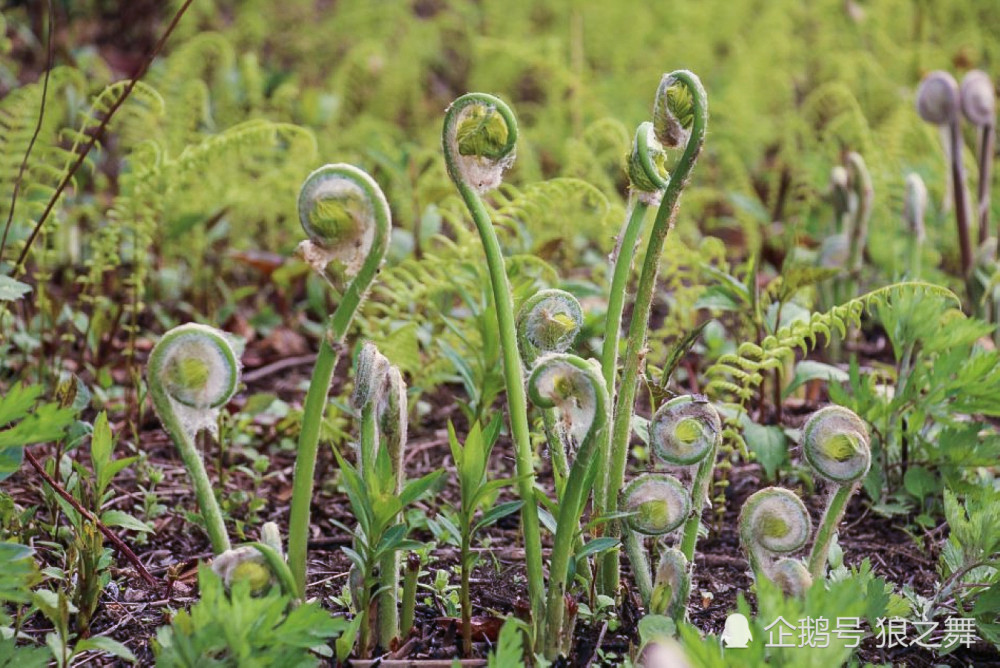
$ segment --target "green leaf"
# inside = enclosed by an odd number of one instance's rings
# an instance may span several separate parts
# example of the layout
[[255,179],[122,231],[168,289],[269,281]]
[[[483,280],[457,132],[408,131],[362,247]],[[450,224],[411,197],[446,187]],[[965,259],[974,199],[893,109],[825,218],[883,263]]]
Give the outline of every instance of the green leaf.
[[768,478],[774,480],[778,470],[788,459],[788,449],[787,438],[783,430],[776,426],[762,426],[748,420],[744,424],[744,436],[747,444],[764,469]]
[[428,474],[416,480],[408,482],[399,498],[402,506],[406,507],[423,496],[436,484],[438,480],[445,472],[444,470],[439,470]]
[[100,517],[101,522],[109,526],[116,526],[143,533],[150,533],[154,530],[143,522],[129,514],[119,510],[109,510],[103,512]]
[[579,560],[614,548],[621,542],[618,539],[610,537],[599,537],[588,542],[576,553],[575,557]]
[[102,651],[125,661],[136,662],[137,660],[133,653],[123,644],[106,636],[95,636],[81,641],[74,648],[73,656],[76,656],[86,651]]
[[994,615],[1000,612],[1000,583],[994,583],[990,588],[978,595],[972,610],[972,616],[989,615]]
[[795,366],[795,374],[792,380],[783,390],[782,397],[786,398],[802,385],[813,380],[824,380],[828,382],[848,382],[850,378],[848,372],[835,366],[812,360],[802,360]]
[[525,630],[525,623],[513,617],[508,617],[501,628],[495,650],[489,655],[488,662],[489,668],[519,668],[525,664],[523,639]]
[[519,510],[523,506],[523,501],[519,500],[501,504],[494,507],[482,515],[479,521],[472,530],[473,536],[481,530],[493,524],[499,520]]
[[638,628],[641,641],[643,645],[656,641],[673,637],[676,632],[676,626],[673,620],[668,617],[661,615],[650,614],[645,616],[639,621]]
[[935,475],[925,468],[920,466],[910,466],[904,475],[904,486],[908,492],[918,499],[922,500],[931,495],[937,495],[941,488],[941,481],[940,477]]
[[32,290],[31,286],[16,280],[6,275],[0,274],[0,301],[17,301]]

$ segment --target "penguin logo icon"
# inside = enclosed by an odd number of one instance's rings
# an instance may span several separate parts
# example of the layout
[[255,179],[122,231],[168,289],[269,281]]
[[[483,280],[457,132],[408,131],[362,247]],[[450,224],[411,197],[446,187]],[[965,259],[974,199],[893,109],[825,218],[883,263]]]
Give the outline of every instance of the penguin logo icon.
[[740,613],[732,613],[727,617],[721,639],[726,649],[732,649],[747,648],[752,638],[747,617]]

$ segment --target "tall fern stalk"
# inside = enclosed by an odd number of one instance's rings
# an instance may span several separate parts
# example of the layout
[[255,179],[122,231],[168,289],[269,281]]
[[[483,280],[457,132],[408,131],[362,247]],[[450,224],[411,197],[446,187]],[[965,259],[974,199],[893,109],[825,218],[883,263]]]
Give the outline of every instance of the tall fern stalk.
[[[389,243],[391,220],[389,206],[380,188],[368,174],[346,163],[322,166],[307,178],[299,195],[298,207],[301,224],[311,239],[300,246],[301,252],[317,272],[326,276],[331,262],[342,261],[347,272],[356,271],[329,321],[320,347],[305,401],[294,474],[289,526],[288,561],[300,597],[304,598],[306,591],[306,558],[316,459],[321,425],[334,372],[348,329],[384,258]],[[352,250],[361,252],[361,256],[349,257]]]
[[529,378],[528,387],[532,402],[543,409],[559,409],[565,414],[582,413],[588,424],[571,426],[573,433],[578,434],[585,428],[577,454],[572,464],[558,508],[557,526],[551,555],[544,630],[544,644],[546,657],[553,660],[561,654],[568,655],[572,637],[572,620],[566,613],[566,592],[570,562],[576,542],[580,518],[592,489],[599,445],[598,434],[602,432],[608,418],[608,397],[603,381],[596,366],[574,355],[559,353],[550,353],[538,359]]
[[540,624],[544,603],[544,586],[539,518],[535,498],[535,474],[529,428],[522,362],[518,349],[512,296],[498,239],[480,194],[499,185],[504,170],[512,163],[516,150],[517,124],[512,111],[502,100],[488,94],[470,93],[455,100],[445,113],[442,139],[447,171],[470,212],[482,242],[489,271],[500,336],[509,416],[514,444],[520,496],[524,502],[521,509],[529,595],[534,624]]
[[[658,138],[667,146],[678,146],[680,140],[670,123],[684,125],[682,115],[690,115],[690,132],[682,155],[677,163],[665,190],[653,224],[639,280],[629,329],[620,390],[615,405],[609,460],[604,462],[607,475],[602,514],[611,514],[617,510],[617,495],[623,484],[639,372],[645,359],[648,324],[661,253],[667,235],[674,222],[679,199],[703,145],[708,121],[707,96],[697,76],[687,71],[675,71],[663,77],[657,94],[656,127]],[[620,578],[619,570],[620,552],[614,548],[603,557],[600,580],[602,593],[616,595]],[[690,96],[690,109],[681,110],[675,106],[674,97]],[[620,533],[618,522],[612,522],[609,528],[612,536]],[[665,115],[668,127],[663,127],[661,114]]]

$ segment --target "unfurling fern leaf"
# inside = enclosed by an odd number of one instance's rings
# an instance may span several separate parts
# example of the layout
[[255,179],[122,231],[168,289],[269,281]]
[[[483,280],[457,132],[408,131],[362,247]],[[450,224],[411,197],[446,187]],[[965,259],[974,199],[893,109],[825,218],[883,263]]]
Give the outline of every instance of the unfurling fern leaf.
[[834,330],[844,337],[848,327],[860,325],[863,313],[888,305],[896,299],[921,292],[954,300],[959,305],[961,300],[949,290],[940,286],[921,282],[903,282],[884,287],[835,307],[824,313],[813,313],[808,320],[796,320],[764,339],[761,344],[743,343],[736,352],[723,355],[706,371],[709,379],[705,392],[730,409],[723,426],[724,443],[731,448],[735,446],[747,457],[746,444],[741,434],[740,419],[746,412],[746,405],[755,394],[764,377],[765,371],[780,367],[795,357],[796,349],[806,354],[818,344],[821,335],[828,340]]

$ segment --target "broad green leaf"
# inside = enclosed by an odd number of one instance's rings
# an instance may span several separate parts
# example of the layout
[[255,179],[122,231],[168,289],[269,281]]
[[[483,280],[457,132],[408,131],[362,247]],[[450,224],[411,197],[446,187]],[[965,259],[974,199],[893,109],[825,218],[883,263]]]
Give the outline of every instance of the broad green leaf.
[[482,515],[479,521],[475,526],[472,533],[474,535],[484,528],[488,527],[503,518],[519,510],[524,503],[519,500],[501,504],[494,507]]
[[102,513],[100,518],[103,523],[109,526],[116,526],[135,531],[146,533],[151,533],[153,530],[148,525],[129,514],[119,510],[109,510]]
[[813,380],[824,380],[828,382],[848,382],[850,378],[848,372],[835,366],[812,360],[803,360],[796,365],[794,377],[784,389],[781,397],[786,398],[802,385]]
[[768,478],[773,480],[778,470],[788,459],[788,449],[787,438],[781,428],[776,426],[762,426],[748,420],[744,424],[744,437],[750,450],[761,464]]
[[135,663],[137,660],[131,651],[124,645],[106,636],[96,636],[82,640],[77,644],[72,655],[76,656],[86,651],[94,650],[104,652],[123,660]]
[[4,274],[0,274],[0,301],[17,301],[32,290],[31,286],[16,280]]

